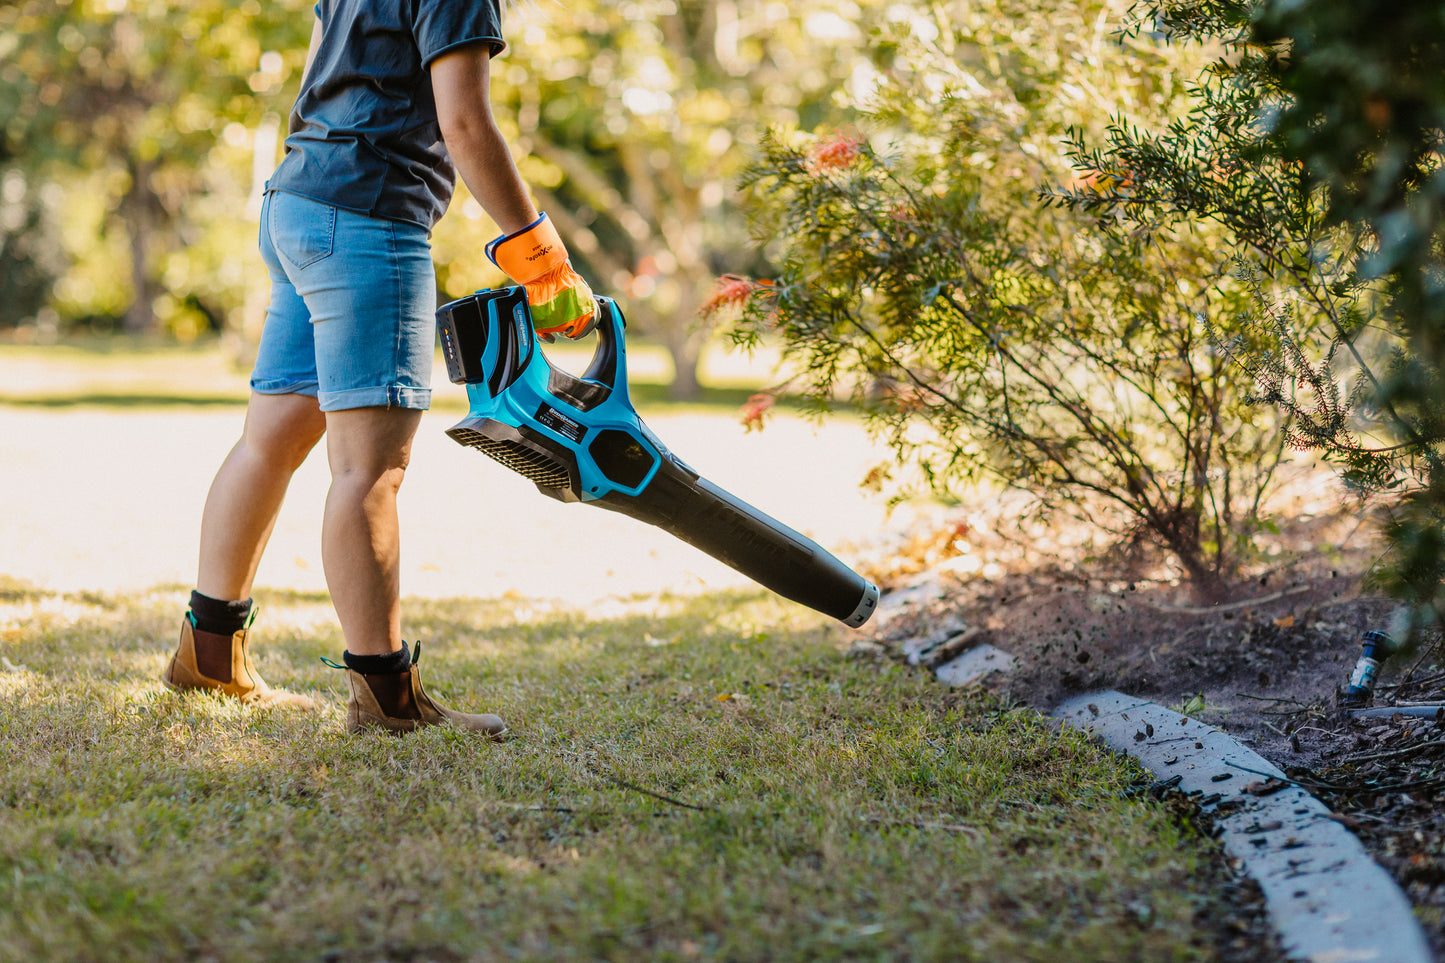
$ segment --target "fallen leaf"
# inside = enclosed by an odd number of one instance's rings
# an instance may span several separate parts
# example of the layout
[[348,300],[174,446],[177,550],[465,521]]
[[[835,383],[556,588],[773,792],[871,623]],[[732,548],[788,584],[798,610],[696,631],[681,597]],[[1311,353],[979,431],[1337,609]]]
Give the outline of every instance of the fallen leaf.
[[1268,796],[1288,787],[1291,783],[1271,776],[1268,780],[1253,782],[1247,785],[1244,791],[1258,797]]

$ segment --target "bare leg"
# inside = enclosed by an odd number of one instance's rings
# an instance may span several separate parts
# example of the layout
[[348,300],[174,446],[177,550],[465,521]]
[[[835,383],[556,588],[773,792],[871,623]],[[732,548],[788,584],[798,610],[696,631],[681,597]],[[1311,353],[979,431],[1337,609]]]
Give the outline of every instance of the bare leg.
[[197,590],[220,601],[248,599],[259,562],[273,528],[292,475],[324,433],[327,424],[314,398],[300,394],[272,395],[253,393],[249,402],[242,436],[221,466],[211,486],[202,517]]
[[333,480],[326,501],[322,535],[323,567],[349,652],[355,655],[379,655],[400,650],[399,559],[400,555],[396,497],[410,457],[412,441],[421,418],[421,411],[401,408],[368,407],[326,413],[328,459]]

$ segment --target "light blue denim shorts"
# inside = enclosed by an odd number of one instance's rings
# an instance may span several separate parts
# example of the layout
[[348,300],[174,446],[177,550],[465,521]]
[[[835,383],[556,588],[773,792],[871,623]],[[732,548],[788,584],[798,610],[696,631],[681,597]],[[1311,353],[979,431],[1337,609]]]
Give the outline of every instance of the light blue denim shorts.
[[435,334],[436,283],[428,232],[420,226],[374,218],[285,192],[267,192],[261,213],[260,248],[273,285],[251,382],[252,389],[261,394],[302,394],[316,397],[322,412],[376,406],[428,409]]

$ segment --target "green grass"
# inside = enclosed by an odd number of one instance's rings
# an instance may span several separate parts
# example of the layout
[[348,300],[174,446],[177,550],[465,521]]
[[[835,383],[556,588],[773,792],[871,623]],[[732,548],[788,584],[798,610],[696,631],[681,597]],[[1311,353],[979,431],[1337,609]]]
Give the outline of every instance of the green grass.
[[[40,409],[105,408],[146,409],[200,406],[244,406],[249,396],[248,371],[236,364],[213,338],[190,345],[141,342],[117,336],[47,346],[0,344],[0,363],[10,375],[0,389],[0,405]],[[668,398],[671,364],[661,346],[640,340],[628,347],[635,374],[630,387],[635,405],[644,410],[682,410]],[[682,408],[734,411],[767,382],[771,370],[761,361],[755,371],[747,370],[742,359],[733,357],[722,375]],[[548,349],[553,361],[573,371],[583,371],[591,356],[591,344],[563,345]],[[445,370],[440,371],[441,384],[434,384],[433,407],[445,411],[465,411],[467,403],[464,391],[445,382]]]
[[[147,344],[117,336],[49,346],[0,344],[0,366],[6,369],[10,380],[0,386],[0,406],[28,409],[63,410],[100,408],[137,411],[183,408],[243,407],[249,398],[248,371],[236,366],[213,339],[193,345]],[[698,397],[682,403],[670,398],[670,362],[660,346],[641,341],[628,351],[643,373],[630,379],[630,399],[643,415],[707,412],[734,415],[749,398],[770,384],[771,368],[761,362],[754,371],[741,370],[742,361],[733,357],[730,370],[704,385]],[[433,386],[432,410],[465,414],[469,403],[463,388],[446,383],[444,368]],[[590,345],[550,348],[553,360],[573,372],[584,371],[590,356]],[[812,412],[800,398],[786,396],[778,400],[779,411]],[[838,416],[856,416],[856,410],[841,398],[834,407]]]
[[843,634],[794,608],[752,594],[637,602],[637,614],[604,622],[518,600],[409,601],[408,632],[427,641],[421,667],[435,696],[452,706],[502,713],[517,736],[500,746],[437,728],[402,738],[344,733],[344,680],[317,660],[342,648],[324,596],[261,595],[259,667],[271,682],[322,696],[322,712],[252,711],[201,694],[171,694],[156,681],[171,647],[184,591],[163,589],[142,598],[53,595],[8,579],[0,589],[0,655],[21,668],[0,673],[0,961],[71,960],[1189,960],[1210,958],[1211,935],[1199,921],[1221,911],[1201,870],[1204,843],[1135,792],[1140,774],[1071,732],[1057,732],[1034,714],[942,688],[919,672],[846,657]]

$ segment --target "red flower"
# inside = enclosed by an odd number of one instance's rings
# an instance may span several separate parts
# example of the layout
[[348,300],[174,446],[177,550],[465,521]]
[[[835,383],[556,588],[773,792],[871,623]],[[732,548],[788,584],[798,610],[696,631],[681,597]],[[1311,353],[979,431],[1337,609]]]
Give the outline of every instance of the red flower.
[[699,309],[698,314],[703,317],[710,317],[723,309],[741,307],[758,291],[772,288],[772,282],[767,280],[756,281],[733,274],[727,274],[715,279],[713,290]]
[[752,395],[740,409],[740,421],[747,431],[760,430],[764,427],[764,415],[772,408],[776,401],[775,397],[768,393],[757,393]]
[[839,133],[814,145],[808,152],[805,164],[806,170],[815,176],[833,170],[841,170],[853,166],[861,155],[862,137]]

